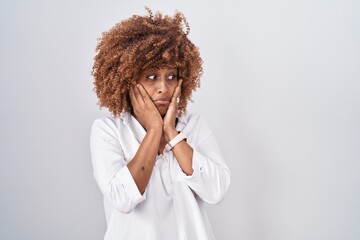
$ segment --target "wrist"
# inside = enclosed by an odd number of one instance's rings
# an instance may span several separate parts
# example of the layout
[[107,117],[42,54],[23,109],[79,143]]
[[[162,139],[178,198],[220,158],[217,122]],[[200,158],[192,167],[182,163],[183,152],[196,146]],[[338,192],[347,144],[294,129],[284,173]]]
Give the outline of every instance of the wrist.
[[164,129],[164,137],[166,141],[167,142],[168,142],[172,139],[178,135],[178,131],[174,128],[167,130]]
[[165,150],[168,151],[172,150],[173,148],[174,147],[179,143],[184,140],[186,141],[187,138],[186,137],[183,132],[178,132],[178,134],[168,142],[165,146]]
[[163,134],[163,130],[162,127],[153,127],[148,129],[145,131],[148,133],[160,134],[161,135]]

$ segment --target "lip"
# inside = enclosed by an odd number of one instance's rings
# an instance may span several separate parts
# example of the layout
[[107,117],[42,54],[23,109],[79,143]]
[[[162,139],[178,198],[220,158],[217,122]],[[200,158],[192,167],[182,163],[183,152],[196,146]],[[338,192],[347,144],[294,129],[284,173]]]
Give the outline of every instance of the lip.
[[158,99],[154,100],[154,103],[157,105],[169,105],[170,104],[170,100],[165,98],[160,98],[162,99]]

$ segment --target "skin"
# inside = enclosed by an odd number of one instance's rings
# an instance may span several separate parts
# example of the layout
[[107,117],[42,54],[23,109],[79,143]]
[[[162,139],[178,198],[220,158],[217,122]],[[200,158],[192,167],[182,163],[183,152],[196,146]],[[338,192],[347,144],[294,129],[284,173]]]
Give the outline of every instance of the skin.
[[[133,109],[133,115],[146,130],[146,134],[137,151],[134,157],[127,166],[134,179],[141,194],[144,193],[149,181],[156,159],[158,153],[162,153],[167,142],[174,138],[178,133],[175,127],[176,115],[178,107],[177,98],[180,98],[182,80],[177,80],[177,71],[173,68],[148,69],[142,73],[137,84],[132,85],[130,91],[130,98]],[[174,146],[172,150],[181,168],[186,175],[192,175],[193,171],[192,166],[193,149],[186,141],[182,141]]]

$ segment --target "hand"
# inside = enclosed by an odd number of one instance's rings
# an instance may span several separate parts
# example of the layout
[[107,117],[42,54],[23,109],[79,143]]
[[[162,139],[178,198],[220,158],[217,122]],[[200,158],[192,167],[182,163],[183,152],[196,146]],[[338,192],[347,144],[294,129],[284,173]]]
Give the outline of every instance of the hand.
[[139,84],[133,84],[130,88],[130,98],[135,116],[139,122],[147,131],[154,130],[158,130],[162,131],[163,125],[163,121],[161,116],[145,89]]
[[180,99],[181,93],[181,87],[183,80],[179,80],[178,84],[175,89],[168,108],[167,112],[164,117],[163,122],[163,131],[164,137],[167,142],[169,141],[178,134],[175,127],[176,114],[178,110],[178,99]]

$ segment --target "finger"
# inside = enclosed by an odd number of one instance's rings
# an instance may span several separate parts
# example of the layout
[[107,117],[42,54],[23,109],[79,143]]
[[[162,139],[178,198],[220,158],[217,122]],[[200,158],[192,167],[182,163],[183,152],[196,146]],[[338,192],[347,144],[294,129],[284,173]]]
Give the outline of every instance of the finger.
[[138,106],[138,102],[135,96],[134,90],[134,86],[130,86],[130,90],[129,92],[131,104],[133,105],[133,108],[137,108]]
[[137,84],[133,86],[133,89],[135,97],[137,100],[138,104],[144,103],[144,101],[142,96],[139,90],[139,84]]
[[177,86],[181,87],[181,86],[183,82],[183,80],[181,78],[178,82]]
[[176,106],[179,102],[180,101],[181,89],[182,80],[179,80],[179,82],[175,89],[174,93],[173,94],[171,102],[172,104],[176,104]]
[[144,101],[145,102],[149,100],[150,98],[150,97],[145,89],[141,84],[137,84],[137,89],[138,87],[139,92],[141,95]]
[[175,120],[178,107],[178,102],[180,95],[181,87],[180,89],[181,83],[180,81],[180,85],[178,84],[175,89],[173,94],[171,100],[169,107],[164,118],[164,121],[171,125],[171,124],[175,124]]
[[183,81],[182,79],[180,80],[179,81],[178,86],[179,92],[176,94],[178,94],[177,97],[180,98],[181,94],[181,89]]

